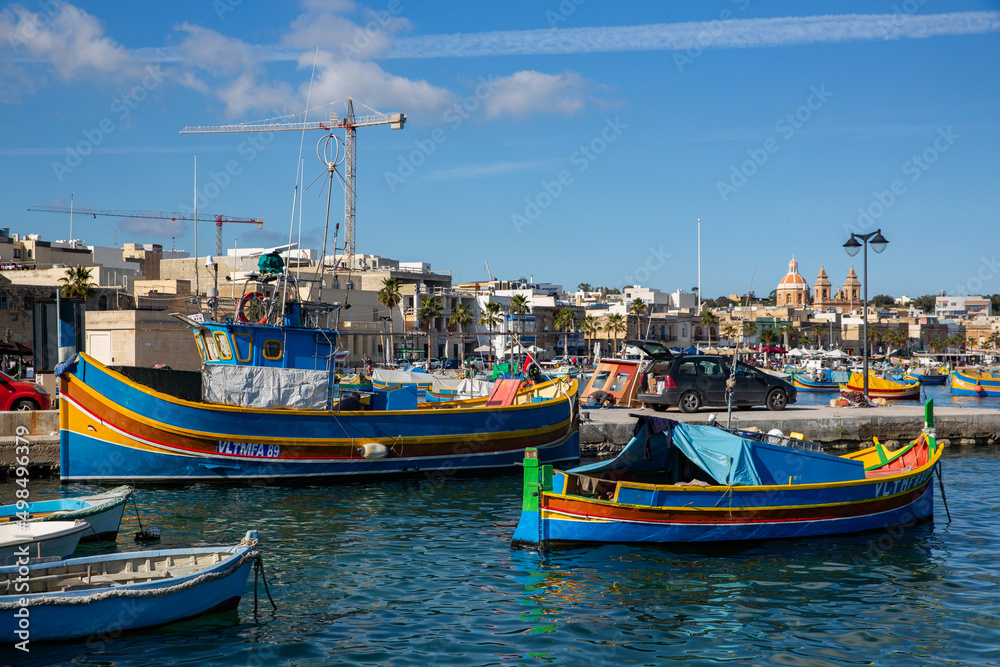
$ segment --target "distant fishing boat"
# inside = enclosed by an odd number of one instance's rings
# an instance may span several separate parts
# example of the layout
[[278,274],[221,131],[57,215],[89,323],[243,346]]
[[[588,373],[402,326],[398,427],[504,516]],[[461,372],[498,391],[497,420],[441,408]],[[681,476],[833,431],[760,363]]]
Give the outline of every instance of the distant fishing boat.
[[903,377],[904,382],[917,382],[928,385],[944,385],[949,376],[949,373],[946,367],[942,367],[939,371],[929,371],[924,373],[914,370],[907,372]]
[[951,394],[956,395],[987,397],[1000,396],[1000,373],[988,371],[965,370],[961,371],[956,370],[951,373]]
[[132,493],[132,488],[128,486],[121,486],[104,493],[85,496],[29,502],[20,507],[16,504],[0,506],[0,525],[22,521],[34,523],[85,520],[90,525],[90,529],[84,532],[79,541],[114,540],[118,532],[125,506]]
[[[868,397],[873,398],[882,398],[888,400],[915,400],[920,398],[920,383],[904,384],[869,374],[868,383]],[[841,394],[864,392],[863,375],[859,373],[852,373],[848,382],[840,386]]]
[[544,549],[562,543],[638,542],[683,544],[826,536],[876,530],[933,517],[933,474],[943,451],[935,441],[932,401],[927,401],[923,431],[915,440],[897,450],[889,450],[876,440],[874,446],[843,456],[825,454],[814,443],[639,416],[634,437],[616,458],[563,471],[537,463],[530,450],[524,462],[524,486],[521,516],[511,542],[514,548]]
[[826,369],[822,369],[816,372],[812,372],[794,373],[791,378],[792,383],[799,391],[812,392],[832,392],[839,391],[840,385],[848,381],[850,375],[849,371]]
[[119,632],[159,626],[209,613],[235,608],[242,597],[251,568],[259,556],[256,531],[249,531],[240,545],[128,552],[0,568],[0,643],[15,644],[19,639],[17,610],[25,609],[30,620],[28,637],[33,641],[59,641],[102,636]]

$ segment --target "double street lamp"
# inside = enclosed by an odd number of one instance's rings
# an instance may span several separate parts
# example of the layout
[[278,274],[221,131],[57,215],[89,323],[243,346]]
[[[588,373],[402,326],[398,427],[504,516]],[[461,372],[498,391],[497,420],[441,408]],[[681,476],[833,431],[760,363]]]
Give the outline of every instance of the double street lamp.
[[864,247],[863,274],[863,331],[862,335],[863,343],[863,394],[866,405],[869,399],[868,379],[868,336],[867,289],[868,285],[867,272],[867,252],[869,244],[876,253],[881,253],[889,243],[879,229],[872,233],[866,234],[858,234],[852,233],[851,237],[843,246],[850,256],[855,256],[862,247],[862,242]]

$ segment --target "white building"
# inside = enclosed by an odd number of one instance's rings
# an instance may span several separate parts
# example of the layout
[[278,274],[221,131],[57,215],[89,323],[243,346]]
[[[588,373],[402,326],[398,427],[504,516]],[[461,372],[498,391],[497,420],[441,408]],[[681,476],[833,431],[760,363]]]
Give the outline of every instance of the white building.
[[989,317],[991,313],[991,301],[980,296],[938,296],[935,303],[935,315],[940,319]]

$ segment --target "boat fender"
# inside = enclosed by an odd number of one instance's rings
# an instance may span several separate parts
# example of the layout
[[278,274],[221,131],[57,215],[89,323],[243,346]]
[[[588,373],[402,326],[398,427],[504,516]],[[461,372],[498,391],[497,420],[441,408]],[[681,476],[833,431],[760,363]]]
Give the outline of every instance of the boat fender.
[[370,442],[362,445],[359,449],[359,451],[364,459],[380,459],[386,457],[389,450],[384,444]]
[[782,431],[776,428],[772,428],[767,434],[766,440],[769,444],[776,445],[780,445],[784,439],[784,435]]

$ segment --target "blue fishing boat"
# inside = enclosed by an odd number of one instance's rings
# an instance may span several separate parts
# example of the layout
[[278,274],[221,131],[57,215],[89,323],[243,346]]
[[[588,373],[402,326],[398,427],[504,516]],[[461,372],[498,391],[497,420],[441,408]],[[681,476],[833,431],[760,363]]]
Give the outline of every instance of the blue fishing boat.
[[532,458],[530,450],[525,460],[522,512],[511,545],[541,550],[558,543],[611,542],[702,543],[821,536],[874,530],[931,518],[933,509],[932,476],[942,453],[934,438],[932,402],[928,400],[921,436],[897,450],[889,450],[876,440],[874,446],[843,456],[828,455],[813,443],[641,416],[635,426],[635,436],[616,458],[561,472]]
[[84,496],[37,501],[25,502],[20,506],[16,504],[0,506],[0,525],[16,522],[41,523],[45,522],[86,520],[90,528],[82,533],[79,541],[84,542],[91,541],[114,540],[117,535],[126,504],[132,493],[132,488],[128,486],[121,486],[106,492]]
[[923,373],[913,370],[909,371],[903,376],[903,380],[910,383],[915,382],[926,385],[944,385],[949,376],[949,374],[946,369],[943,369],[944,372],[931,372]]
[[812,392],[839,392],[840,384],[845,383],[850,379],[850,372],[845,370],[822,369],[818,370],[792,374],[792,383],[799,391]]
[[[0,643],[43,642],[88,638],[117,637],[120,632],[160,626],[209,613],[235,608],[242,597],[251,568],[259,557],[256,531],[249,531],[239,545],[130,552],[43,562],[28,561],[0,569]],[[29,619],[27,626],[19,623],[21,619]]]
[[536,447],[543,462],[569,461],[579,459],[579,430],[575,380],[545,382],[528,387],[518,379],[496,382],[489,397],[446,403],[419,403],[413,387],[371,391],[367,404],[327,407],[326,383],[293,382],[289,388],[303,401],[302,393],[318,390],[313,403],[299,403],[297,407],[255,407],[250,400],[264,391],[275,393],[281,388],[264,383],[252,384],[247,395],[234,396],[220,380],[202,389],[232,403],[178,397],[167,392],[178,389],[169,382],[150,382],[157,369],[142,369],[142,377],[160,389],[142,384],[82,353],[60,370],[60,473],[62,481],[225,481],[255,479],[281,480],[371,476],[378,477],[492,470],[519,465],[526,447]]
[[951,374],[951,394],[958,395],[984,397],[991,397],[1000,396],[1000,373],[967,369],[962,371],[956,370]]
[[11,522],[0,524],[0,565],[13,565],[21,558],[64,558],[70,556],[75,550],[83,535],[90,531],[90,525],[85,521],[55,521],[43,523],[29,523]]

